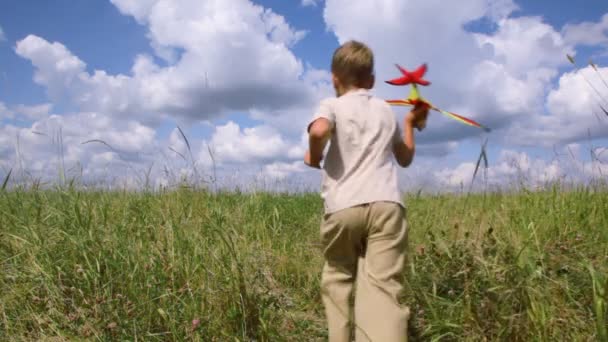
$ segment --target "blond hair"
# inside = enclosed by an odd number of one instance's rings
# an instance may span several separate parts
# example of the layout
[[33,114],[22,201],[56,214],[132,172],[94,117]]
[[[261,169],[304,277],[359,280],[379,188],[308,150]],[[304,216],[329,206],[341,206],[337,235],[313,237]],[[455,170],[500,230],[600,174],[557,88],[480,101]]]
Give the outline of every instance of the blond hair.
[[340,81],[344,87],[364,87],[372,77],[374,72],[374,58],[373,53],[368,46],[358,41],[352,40],[345,43],[335,50],[332,60],[331,71]]

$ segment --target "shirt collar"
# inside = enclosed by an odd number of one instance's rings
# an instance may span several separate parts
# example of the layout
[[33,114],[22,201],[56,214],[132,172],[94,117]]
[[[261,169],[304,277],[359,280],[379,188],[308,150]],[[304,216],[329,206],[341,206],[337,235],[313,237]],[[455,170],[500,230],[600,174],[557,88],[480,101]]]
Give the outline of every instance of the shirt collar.
[[358,88],[350,90],[344,94],[343,95],[343,96],[350,95],[370,95],[370,91],[369,89],[361,88]]

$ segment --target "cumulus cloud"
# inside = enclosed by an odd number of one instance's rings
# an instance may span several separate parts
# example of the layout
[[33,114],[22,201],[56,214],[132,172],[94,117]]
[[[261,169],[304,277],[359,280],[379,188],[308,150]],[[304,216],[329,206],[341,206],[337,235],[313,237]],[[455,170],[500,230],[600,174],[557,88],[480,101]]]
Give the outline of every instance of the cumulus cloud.
[[28,120],[38,120],[48,116],[52,108],[52,103],[45,103],[43,104],[30,106],[21,104],[16,106],[14,110],[17,113],[23,116]]
[[292,175],[295,173],[302,173],[308,170],[303,163],[298,161],[298,162],[287,163],[283,162],[276,162],[265,166],[264,170],[271,178],[276,179],[283,179],[290,175]]
[[14,112],[7,107],[3,102],[0,102],[0,122],[3,120],[8,119],[12,119],[14,116]]
[[[429,64],[428,78],[433,83],[430,87],[422,89],[423,94],[439,107],[470,117],[494,129],[495,133],[505,138],[501,143],[514,147],[525,145],[548,145],[573,142],[588,137],[589,128],[595,131],[595,138],[606,132],[594,127],[597,122],[586,100],[590,88],[584,89],[566,89],[568,74],[560,76],[560,68],[568,64],[565,54],[575,54],[577,45],[591,43],[581,38],[572,38],[588,29],[596,42],[601,41],[605,35],[604,25],[608,16],[604,16],[599,23],[585,23],[567,26],[561,31],[548,24],[541,17],[509,16],[518,6],[512,1],[493,2],[480,0],[472,0],[451,4],[428,1],[423,4],[414,2],[377,1],[373,4],[363,1],[327,0],[324,15],[328,27],[341,42],[351,39],[358,39],[368,43],[375,52],[378,81],[396,76],[395,62],[412,68],[424,62]],[[438,115],[429,121],[427,131],[419,136],[418,142],[422,144],[436,144],[449,141],[460,141],[482,133],[478,130],[457,124]],[[486,17],[494,22],[496,30],[489,33],[474,33],[466,31],[466,23]],[[380,96],[393,98],[405,96],[405,90],[379,83],[377,89]],[[558,98],[565,102],[575,90],[578,99],[563,107]],[[557,78],[560,85],[558,90],[552,89]],[[408,45],[396,43],[402,41],[407,36]],[[379,15],[367,16],[372,10]],[[580,120],[572,127],[575,118]],[[443,11],[435,11],[440,5]],[[414,46],[425,46],[415,50]]]
[[30,35],[16,44],[16,53],[22,57],[28,58],[36,67],[36,71],[34,75],[34,81],[39,84],[46,86],[52,99],[59,99],[61,92],[75,88],[79,84],[73,84],[81,78],[85,77],[84,73],[85,65],[80,59],[72,55],[65,46],[59,43],[50,43],[36,36]]
[[26,105],[20,104],[15,106],[7,107],[5,103],[0,102],[0,121],[8,119],[13,119],[17,118],[29,121],[41,119],[49,115],[52,108],[52,103],[47,103],[36,105]]
[[458,146],[458,142],[454,141],[445,142],[432,144],[427,144],[419,145],[416,150],[416,154],[425,157],[443,157],[448,155],[456,150]]
[[[81,151],[95,148],[97,152],[79,161],[86,167],[126,159],[129,163],[160,162],[151,156],[153,147],[164,153],[162,157],[171,160],[173,171],[157,172],[157,184],[166,184],[170,178],[195,177],[193,167],[219,166],[225,170],[254,165],[263,170],[265,164],[302,158],[305,148],[303,130],[317,101],[332,93],[328,73],[303,64],[290,50],[307,32],[292,28],[281,15],[245,0],[190,2],[154,1],[129,1],[115,0],[114,4],[123,14],[132,16],[141,24],[147,26],[150,43],[159,57],[164,58],[169,65],[162,67],[149,55],[138,55],[128,75],[112,75],[102,70],[87,71],[86,63],[59,42],[51,42],[32,34],[16,43],[15,52],[32,63],[35,69],[34,81],[46,88],[49,98],[54,102],[66,100],[78,110],[78,114],[48,117],[51,105],[2,107],[1,117],[13,118],[17,115],[33,121],[31,131],[57,121],[72,144],[76,126],[86,133],[89,143],[73,150],[65,162],[75,162]],[[243,111],[268,124],[242,128],[234,122],[215,127],[211,138],[190,140],[192,156],[187,152],[182,138],[175,129],[165,141],[157,138],[155,128],[165,117],[205,121],[233,111]],[[8,125],[2,129],[11,130],[8,136],[31,134]],[[39,154],[30,149],[25,144],[24,153],[35,157]],[[10,158],[3,161],[10,164],[19,158],[16,152]],[[96,116],[83,123],[88,114]]]
[[[550,114],[529,116],[526,120],[513,123],[508,134],[521,145],[538,145],[548,147],[562,143],[571,143],[585,139],[604,138],[608,133],[608,117],[601,109],[600,105],[607,108],[603,98],[608,98],[608,92],[597,72],[590,67],[586,67],[577,71],[567,72],[560,76],[556,87],[550,90],[546,98],[545,106]],[[608,74],[608,68],[598,68],[598,72]],[[589,82],[599,91],[602,96],[598,95],[587,82]]]
[[[472,0],[450,4],[437,1],[416,2],[384,1],[371,2],[361,1],[327,0],[324,17],[328,27],[336,36],[341,43],[350,39],[363,40],[375,51],[377,80],[381,81],[394,77],[398,72],[394,66],[396,62],[410,69],[426,61],[429,66],[428,77],[432,83],[431,87],[422,89],[424,95],[438,106],[470,117],[497,129],[505,125],[517,109],[520,95],[532,98],[539,92],[537,83],[546,82],[546,73],[538,73],[530,86],[526,76],[513,73],[509,68],[504,57],[496,56],[496,49],[505,44],[511,45],[512,35],[505,33],[510,28],[500,29],[504,26],[517,26],[518,22],[507,21],[506,17],[517,8],[513,1],[498,1]],[[477,135],[480,131],[456,124],[440,116],[429,123],[428,130],[418,139],[422,143],[435,143],[463,139]],[[495,35],[481,36],[465,30],[466,24],[481,18],[489,18],[495,21],[499,28],[496,34],[498,38],[491,40]],[[377,90],[383,97],[398,98],[406,96],[404,88],[390,87],[378,81]],[[499,91],[507,88],[515,94],[504,97]],[[510,88],[511,84],[518,84],[514,91]],[[530,45],[535,45],[535,40],[530,38]],[[378,13],[373,16],[366,15],[371,12]],[[408,44],[400,43],[406,39]],[[531,89],[535,92],[528,95]]]
[[262,121],[276,128],[288,136],[294,137],[303,133],[314,113],[317,108],[318,104],[323,98],[335,96],[335,92],[331,82],[331,74],[327,71],[309,67],[309,71],[302,80],[309,85],[312,93],[312,97],[308,103],[297,104],[283,109],[271,110],[266,110],[252,109],[248,112],[252,119]]
[[462,107],[464,113],[467,109],[473,113],[470,117],[478,120],[495,129],[506,128],[516,121],[521,120],[527,121],[529,118],[543,114],[544,97],[548,86],[553,78],[558,73],[553,69],[541,68],[532,70],[525,74],[518,77],[509,72],[505,65],[487,59],[475,66],[472,71],[471,91],[465,97],[470,105]]
[[573,46],[566,43],[561,34],[548,24],[542,22],[542,18],[536,17],[520,17],[505,19],[498,21],[498,31],[490,35],[484,34],[475,34],[479,46],[491,48],[493,52],[494,60],[502,62],[509,71],[517,76],[539,68],[553,68],[563,65],[568,62],[563,56],[574,53]]
[[465,97],[472,113],[482,113],[478,118],[489,126],[497,128],[509,128],[516,122],[526,122],[545,113],[544,100],[547,92],[558,73],[558,68],[566,64],[565,54],[574,54],[574,47],[565,43],[560,33],[537,17],[520,17],[498,20],[498,30],[492,34],[473,34],[480,49],[485,55],[484,59],[476,64],[471,71],[472,77],[470,91]]
[[250,128],[240,129],[239,125],[231,121],[222,126],[217,126],[210,142],[215,152],[218,156],[219,160],[226,162],[234,162],[245,163],[250,162],[255,159],[269,161],[284,157],[284,152],[288,149],[288,144],[276,130],[269,126],[259,126]]
[[566,41],[572,44],[590,45],[599,45],[608,46],[608,13],[603,15],[599,22],[584,22],[576,24],[569,24],[565,25],[562,31]]
[[[200,146],[194,147],[199,150],[198,159],[203,165],[210,165],[210,152],[213,156],[213,161],[219,165],[226,165],[237,164],[245,166],[252,165],[264,165],[279,162],[284,162],[303,159],[308,140],[307,136],[303,132],[298,140],[290,138],[270,125],[263,125],[241,128],[239,124],[229,120],[227,124],[215,126],[210,140],[200,140]],[[176,146],[180,154],[185,154],[183,139],[174,132],[170,136],[171,147]]]
[[98,179],[103,176],[116,176],[128,174],[124,170],[155,157],[157,146],[155,131],[134,121],[126,121],[118,125],[108,117],[95,113],[79,113],[65,116],[52,115],[33,122],[30,127],[20,127],[8,124],[0,127],[0,164],[5,169],[14,168],[21,176],[28,175],[33,179],[54,180],[60,172],[79,178]]
[[[333,94],[329,71],[312,68],[294,54],[293,48],[308,32],[292,27],[282,16],[249,0],[140,0],[111,0],[118,10],[144,26],[155,56],[138,54],[127,74],[111,74],[103,70],[92,70],[66,46],[31,34],[17,43],[14,51],[34,65],[34,81],[46,88],[51,104],[6,106],[0,102],[0,120],[7,123],[16,118],[32,122],[31,127],[0,126],[0,162],[3,167],[21,164],[31,172],[52,170],[59,160],[70,166],[81,165],[84,174],[96,179],[103,173],[122,176],[126,185],[137,181],[136,173],[116,171],[126,168],[144,170],[153,165],[149,174],[159,186],[218,172],[228,184],[238,183],[229,177],[261,176],[286,180],[291,176],[316,181],[300,162],[308,143],[304,130],[319,100]],[[432,86],[422,89],[423,95],[439,107],[471,117],[495,129],[509,149],[525,144],[549,146],[577,141],[588,136],[605,137],[607,127],[592,114],[599,109],[581,74],[594,78],[589,68],[559,75],[567,53],[574,55],[578,45],[606,44],[607,14],[600,21],[566,25],[561,31],[537,17],[511,17],[518,7],[513,0],[469,0],[453,3],[436,0],[421,2],[382,0],[372,2],[361,0],[301,0],[301,6],[323,5],[326,25],[340,43],[355,38],[368,43],[375,51],[377,84],[374,93],[384,98],[404,97],[408,91],[381,82],[398,74],[394,62],[410,68],[427,61]],[[421,182],[435,182],[437,176],[453,187],[469,178],[475,165],[464,163],[429,176],[427,161],[453,154],[462,141],[483,133],[477,129],[460,125],[434,112],[426,130],[417,136],[418,164],[403,174],[420,173]],[[533,160],[510,149],[487,172],[495,181],[518,174],[508,161],[515,160],[540,181],[561,178],[565,170],[549,162]],[[159,137],[156,130],[160,122],[209,122],[213,127],[209,136],[189,140],[190,152],[177,128],[166,138]],[[233,121],[215,127],[213,119],[237,112],[247,114],[256,124],[246,125]],[[484,18],[496,25],[496,31],[484,34],[466,31],[467,23]],[[53,115],[53,103],[67,102],[77,113]],[[65,150],[57,151],[57,134],[63,134]],[[399,121],[406,112],[396,108]]]
[[[556,157],[549,160],[541,158],[534,158],[524,152],[506,149],[501,152],[497,162],[491,165],[487,169],[479,168],[476,183],[481,188],[487,187],[492,188],[502,188],[516,186],[522,186],[536,188],[557,182],[568,183],[574,182],[583,183],[603,178],[608,172],[608,165],[597,159],[584,162],[580,155],[574,155],[580,146],[576,144],[562,148],[562,154],[567,157]],[[456,190],[470,186],[476,165],[466,161],[452,168],[445,168],[433,173],[439,185]]]
[[486,3],[487,8],[485,12],[488,17],[495,21],[499,21],[506,18],[511,14],[515,12],[521,8],[512,0],[487,0]]
[[225,112],[255,109],[272,111],[300,104],[311,104],[312,90],[302,79],[308,75],[302,63],[289,49],[305,36],[305,31],[292,29],[282,16],[246,0],[214,1],[184,1],[177,3],[165,0],[141,1],[114,0],[113,2],[123,14],[132,16],[147,27],[151,44],[161,56],[169,54],[177,56],[175,63],[165,67],[157,65],[151,56],[141,55],[136,58],[130,75],[111,75],[102,70],[87,73],[86,64],[59,42],[49,42],[40,37],[31,35],[17,43],[16,51],[18,55],[31,61],[35,68],[35,82],[46,87],[52,100],[67,98],[84,111],[100,111],[116,117],[132,117],[152,123],[165,115],[196,120],[209,119]]
[[320,1],[321,0],[301,0],[301,5],[305,7],[316,7]]

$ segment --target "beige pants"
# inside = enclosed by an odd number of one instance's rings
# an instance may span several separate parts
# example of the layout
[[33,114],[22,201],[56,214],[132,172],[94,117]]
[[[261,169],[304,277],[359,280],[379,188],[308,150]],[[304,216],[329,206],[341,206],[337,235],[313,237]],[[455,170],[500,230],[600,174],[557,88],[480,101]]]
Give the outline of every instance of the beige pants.
[[[399,304],[399,296],[403,290],[404,277],[403,273],[406,262],[407,228],[404,209],[396,203],[388,202],[375,202],[369,204],[346,209],[332,214],[325,215],[321,227],[321,237],[324,249],[325,264],[323,269],[321,283],[321,292],[328,325],[330,342],[351,342],[351,333],[350,322],[354,320],[356,341],[391,342],[407,341],[407,325],[409,317],[409,308]],[[356,281],[354,313],[350,305],[353,286]]]

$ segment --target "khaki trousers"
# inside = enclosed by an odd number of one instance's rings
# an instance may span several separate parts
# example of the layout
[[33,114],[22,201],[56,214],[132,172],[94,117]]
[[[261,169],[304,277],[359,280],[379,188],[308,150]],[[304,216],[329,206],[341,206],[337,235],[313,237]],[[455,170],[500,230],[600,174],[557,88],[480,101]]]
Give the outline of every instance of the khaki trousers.
[[[407,341],[407,326],[410,313],[408,306],[400,305],[399,299],[404,287],[404,268],[406,264],[407,228],[405,217],[405,209],[396,203],[388,202],[375,202],[368,204],[350,208],[324,216],[321,226],[321,237],[324,250],[325,263],[321,280],[321,293],[327,319],[330,342],[351,342],[351,324],[354,320],[355,341],[392,342]],[[353,289],[355,293],[354,310],[350,306]]]

